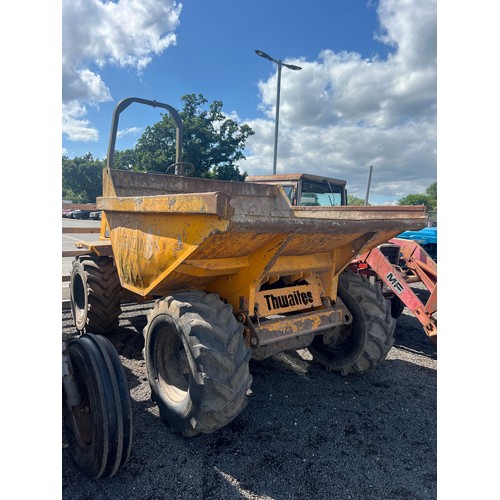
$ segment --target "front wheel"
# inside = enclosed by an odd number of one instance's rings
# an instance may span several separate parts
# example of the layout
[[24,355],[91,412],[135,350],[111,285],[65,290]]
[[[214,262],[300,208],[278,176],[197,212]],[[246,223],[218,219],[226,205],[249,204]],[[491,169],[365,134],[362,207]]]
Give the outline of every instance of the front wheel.
[[364,372],[375,367],[385,359],[394,342],[393,338],[396,321],[391,314],[391,309],[389,301],[385,299],[379,287],[363,276],[349,272],[344,272],[339,276],[338,295],[350,312],[353,319],[351,324],[342,326],[335,335],[329,332],[325,335],[316,336],[308,349],[315,360],[324,366],[330,371],[336,371],[344,375]]
[[129,458],[132,440],[132,415],[131,402],[126,377],[118,355],[110,341],[100,335],[87,334],[70,342],[66,351],[73,378],[80,398],[80,404],[70,408],[65,402],[63,412],[63,420],[70,453],[76,466],[91,478],[111,477],[117,473]]
[[244,342],[243,325],[236,320],[231,306],[223,303],[217,295],[193,291],[177,293],[158,301],[148,315],[148,323],[144,329],[145,343],[144,352],[152,396],[159,408],[161,419],[170,424],[171,429],[188,437],[216,431],[237,417],[247,403],[247,393],[252,382],[249,367],[250,352]]

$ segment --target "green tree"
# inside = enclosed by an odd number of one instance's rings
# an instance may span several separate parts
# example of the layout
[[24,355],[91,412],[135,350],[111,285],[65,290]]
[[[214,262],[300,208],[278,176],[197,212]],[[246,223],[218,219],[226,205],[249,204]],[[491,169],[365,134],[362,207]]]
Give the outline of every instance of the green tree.
[[351,194],[348,194],[347,199],[347,201],[348,205],[353,206],[363,206],[364,204],[364,200],[355,196]]
[[432,199],[437,201],[437,181],[433,183],[426,189],[425,193]]
[[62,158],[62,194],[63,198],[70,199],[77,203],[95,203],[96,197],[102,195],[102,170],[105,164],[103,160],[94,159],[92,153],[87,153],[86,155],[70,159],[64,156]]
[[400,199],[398,202],[399,205],[425,205],[428,211],[437,211],[437,182],[433,182],[426,190],[424,194],[410,194]]
[[115,151],[113,168],[119,168],[127,170],[135,170],[135,166],[138,162],[137,159],[137,154],[135,149],[128,149],[123,151]]
[[[183,123],[183,161],[191,163],[195,166],[194,176],[230,180],[244,180],[247,172],[241,173],[235,163],[244,158],[243,152],[247,138],[255,133],[248,125],[240,125],[223,114],[221,101],[215,101],[206,108],[207,100],[200,94],[189,94],[182,97],[183,109],[179,112]],[[147,127],[134,149],[125,151],[115,155],[115,167],[120,168],[132,168],[132,170],[165,172],[168,167],[175,162],[176,130],[174,122],[168,113],[164,113],[160,122]]]

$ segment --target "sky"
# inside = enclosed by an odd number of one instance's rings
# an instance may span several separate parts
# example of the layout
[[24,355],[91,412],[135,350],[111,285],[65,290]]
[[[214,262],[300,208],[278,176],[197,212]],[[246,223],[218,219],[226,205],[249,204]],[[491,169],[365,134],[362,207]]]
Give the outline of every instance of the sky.
[[[96,158],[106,158],[113,107],[123,98],[132,96],[161,101],[180,109],[182,96],[189,93],[202,94],[209,102],[221,100],[226,116],[251,126],[256,134],[247,140],[244,159],[237,166],[251,175],[272,174],[277,90],[277,65],[256,55],[255,49],[263,50],[277,60],[301,66],[300,72],[282,68],[277,173],[306,172],[348,180],[348,193],[365,199],[370,166],[373,166],[370,194],[371,204],[393,204],[410,193],[421,193],[437,179],[437,52],[437,0],[314,0],[306,4],[297,0],[255,0],[251,2],[228,0],[183,1],[155,0],[104,2],[100,0],[62,0],[62,154],[71,158],[91,152]],[[161,111],[134,104],[121,115],[117,149],[132,148],[146,126],[159,121]]]

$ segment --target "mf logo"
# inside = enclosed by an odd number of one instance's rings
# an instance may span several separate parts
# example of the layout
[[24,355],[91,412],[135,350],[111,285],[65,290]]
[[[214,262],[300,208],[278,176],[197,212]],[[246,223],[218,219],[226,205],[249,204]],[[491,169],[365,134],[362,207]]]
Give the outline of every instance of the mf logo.
[[400,294],[404,291],[404,288],[399,279],[391,272],[389,272],[386,276],[386,278],[389,283],[399,295]]

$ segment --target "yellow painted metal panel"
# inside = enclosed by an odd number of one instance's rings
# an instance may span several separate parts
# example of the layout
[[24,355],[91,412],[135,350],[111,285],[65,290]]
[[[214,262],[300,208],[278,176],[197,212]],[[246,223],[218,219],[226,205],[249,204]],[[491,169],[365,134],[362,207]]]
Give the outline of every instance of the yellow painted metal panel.
[[[280,256],[268,272],[266,276],[288,276],[297,273],[297,271],[306,272],[320,272],[332,267],[332,261],[330,255],[327,253],[313,253],[308,255],[294,255]],[[286,249],[282,252],[285,253]]]
[[275,262],[281,250],[285,246],[289,236],[285,234],[269,235],[268,242],[248,256],[249,265],[236,274],[222,277],[214,281],[208,288],[209,291],[213,291],[226,298],[236,311],[241,310],[253,314],[255,299],[255,293],[263,278]]
[[156,288],[161,288],[163,280],[185,260],[213,233],[225,231],[229,222],[216,216],[204,215],[192,215],[186,214],[167,217],[163,214],[130,214],[118,212],[108,212],[108,219],[111,229],[110,239],[113,246],[114,256],[121,280],[122,286],[143,296],[154,294]]
[[248,257],[241,257],[237,258],[232,258],[210,259],[201,260],[197,259],[189,259],[179,265],[177,272],[193,276],[205,277],[208,276],[218,276],[236,273],[249,266]]
[[296,311],[301,311],[322,306],[322,302],[321,297],[323,293],[322,287],[318,285],[302,285],[262,291],[255,294],[255,302],[259,316],[266,317],[275,314],[283,314]]
[[109,197],[110,198],[103,197],[97,198],[97,206],[101,209],[107,211],[114,211],[139,213],[186,214],[198,214],[217,215],[221,217],[227,218],[231,212],[228,204],[229,196],[224,193],[196,193],[194,194],[178,194],[151,196]]

